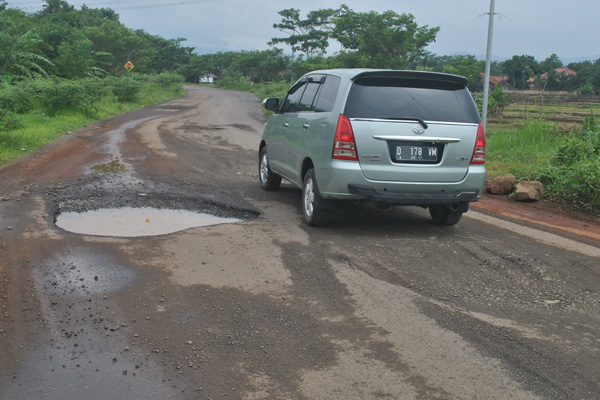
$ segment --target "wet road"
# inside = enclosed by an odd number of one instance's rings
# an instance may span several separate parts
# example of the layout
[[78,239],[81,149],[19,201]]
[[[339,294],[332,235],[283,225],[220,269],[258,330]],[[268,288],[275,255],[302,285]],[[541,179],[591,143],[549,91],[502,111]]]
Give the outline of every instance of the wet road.
[[[330,228],[312,229],[302,223],[299,191],[286,183],[277,192],[263,192],[257,182],[257,146],[264,121],[258,99],[252,95],[192,86],[185,97],[87,127],[0,171],[0,399],[382,399],[600,399],[600,242],[592,235],[587,236],[482,208],[469,212],[456,227],[433,226],[426,210],[407,208],[381,210],[367,206],[343,205],[335,213]],[[174,233],[134,237],[118,237],[68,232],[53,224],[59,212],[80,212],[121,207],[198,211],[242,222],[195,227]],[[103,232],[102,223],[80,221],[83,226]],[[142,224],[161,224],[155,217],[144,216]]]

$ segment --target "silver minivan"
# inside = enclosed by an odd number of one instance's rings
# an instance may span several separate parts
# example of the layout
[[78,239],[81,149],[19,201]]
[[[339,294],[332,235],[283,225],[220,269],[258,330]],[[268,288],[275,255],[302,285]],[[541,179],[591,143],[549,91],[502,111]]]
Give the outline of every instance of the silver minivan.
[[337,200],[369,201],[380,207],[403,205],[427,207],[435,224],[455,225],[472,202],[480,200],[485,182],[485,135],[476,106],[467,87],[467,78],[434,72],[351,69],[317,70],[306,74],[291,87],[282,101],[276,98],[268,98],[263,101],[264,108],[274,112],[266,124],[259,147],[259,181],[264,190],[278,189],[283,178],[302,189],[302,208],[305,221],[311,226],[326,225]]

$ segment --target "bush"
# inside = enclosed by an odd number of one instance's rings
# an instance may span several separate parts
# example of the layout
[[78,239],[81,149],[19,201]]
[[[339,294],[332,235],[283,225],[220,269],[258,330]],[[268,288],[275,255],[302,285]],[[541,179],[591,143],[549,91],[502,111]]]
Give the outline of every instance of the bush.
[[564,138],[557,151],[551,166],[547,169],[544,179],[547,188],[552,195],[566,198],[585,208],[600,213],[600,132],[593,115],[586,118],[580,131],[572,132],[569,136]]
[[123,77],[119,79],[114,79],[110,82],[110,86],[114,95],[116,96],[119,102],[131,102],[135,100],[136,96],[141,89],[143,84],[135,79]]
[[595,94],[595,90],[594,85],[590,82],[588,82],[576,88],[576,93],[580,95],[591,95]]
[[273,97],[278,98],[281,100],[286,96],[287,91],[291,85],[288,81],[284,82],[273,82],[257,84],[252,87],[252,92],[258,96],[261,101],[269,97]]
[[504,93],[503,89],[495,85],[491,92],[489,96],[488,105],[488,110],[491,116],[498,117],[502,117],[505,108],[514,102],[510,98],[510,93]]
[[96,110],[95,106],[101,97],[101,84],[88,80],[80,80],[76,81],[68,80],[61,80],[57,79],[52,83],[45,85],[41,92],[41,98],[42,106],[49,115],[53,115],[62,110],[77,111],[88,114]]
[[249,92],[251,87],[251,83],[248,78],[239,74],[232,74],[223,77],[217,81],[216,86],[222,88],[230,90],[237,90],[242,91]]
[[25,81],[15,85],[10,85],[2,84],[0,87],[0,108],[20,114],[22,114],[32,110],[39,106],[38,101],[38,97],[36,91],[36,85],[35,81]]
[[154,80],[160,85],[164,87],[168,87],[172,85],[178,85],[183,84],[185,80],[183,76],[177,74],[165,72],[156,76]]
[[0,109],[0,133],[10,131],[22,127],[22,123],[19,120],[11,111],[1,108]]

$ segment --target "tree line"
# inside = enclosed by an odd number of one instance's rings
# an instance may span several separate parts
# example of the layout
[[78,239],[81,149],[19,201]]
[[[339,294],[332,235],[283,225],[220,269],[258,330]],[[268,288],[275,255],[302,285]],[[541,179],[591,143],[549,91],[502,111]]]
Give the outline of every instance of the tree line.
[[[127,73],[122,66],[128,61],[132,61],[138,74],[177,73],[188,82],[198,82],[199,76],[211,74],[220,78],[246,80],[254,83],[293,80],[305,72],[316,69],[341,67],[354,68],[359,67],[426,70],[452,73],[465,76],[469,79],[469,88],[473,91],[481,91],[484,62],[471,55],[440,56],[427,51],[427,46],[435,40],[440,31],[440,27],[419,26],[412,14],[399,14],[393,11],[377,12],[355,12],[345,5],[335,9],[321,9],[309,12],[303,17],[300,10],[292,8],[279,11],[281,21],[272,27],[283,35],[269,40],[270,49],[227,52],[197,55],[194,48],[185,46],[186,38],[166,39],[139,29],[135,30],[126,27],[119,20],[119,15],[109,8],[91,8],[83,6],[79,10],[62,0],[46,0],[41,11],[30,13],[8,7],[6,2],[0,0],[0,82],[12,84],[31,78],[50,76],[67,79],[94,77],[120,76]],[[553,54],[541,62],[532,56],[522,55],[492,65],[492,75],[506,77],[512,88],[523,89],[534,87],[550,90],[566,90],[589,94],[600,94],[600,60],[579,62],[563,65],[558,56]],[[555,71],[561,67],[567,67],[576,72],[577,76],[562,76]],[[340,48],[332,55],[326,55],[332,44]],[[277,45],[289,46],[293,54],[287,53]]]

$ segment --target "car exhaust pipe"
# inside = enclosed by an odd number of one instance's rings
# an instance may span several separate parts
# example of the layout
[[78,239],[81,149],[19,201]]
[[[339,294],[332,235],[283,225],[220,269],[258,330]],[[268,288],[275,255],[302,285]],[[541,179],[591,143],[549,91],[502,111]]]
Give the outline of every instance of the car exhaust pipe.
[[450,205],[450,209],[453,211],[458,211],[460,208],[460,204],[458,203],[454,203]]

